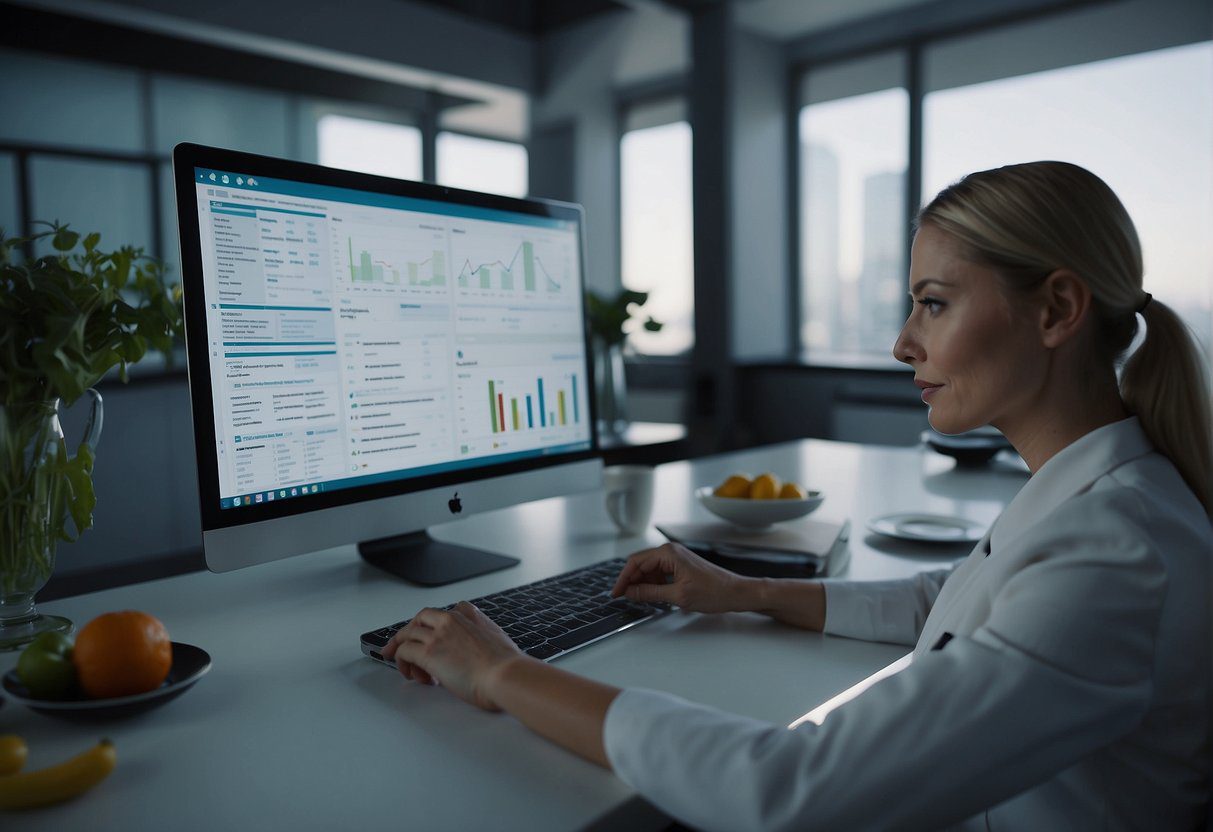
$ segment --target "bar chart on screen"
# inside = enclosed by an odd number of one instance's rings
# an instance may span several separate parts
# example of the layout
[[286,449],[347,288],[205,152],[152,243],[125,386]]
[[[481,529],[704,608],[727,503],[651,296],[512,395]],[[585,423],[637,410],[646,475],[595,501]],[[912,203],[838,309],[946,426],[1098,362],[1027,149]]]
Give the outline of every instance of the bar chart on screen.
[[459,440],[469,453],[491,449],[538,447],[568,440],[570,434],[583,434],[586,420],[585,380],[577,372],[556,370],[549,364],[545,366],[514,366],[484,369],[459,374],[456,386],[456,406]]

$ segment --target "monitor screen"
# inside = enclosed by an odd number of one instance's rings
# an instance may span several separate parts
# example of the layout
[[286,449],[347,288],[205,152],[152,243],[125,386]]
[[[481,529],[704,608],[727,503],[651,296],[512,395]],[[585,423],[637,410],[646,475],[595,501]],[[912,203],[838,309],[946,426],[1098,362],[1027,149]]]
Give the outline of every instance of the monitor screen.
[[[200,477],[205,525],[222,526],[504,473],[594,454],[594,437],[583,306],[581,212],[576,206],[504,198],[184,145],[176,152],[191,378],[196,422],[204,400],[209,400],[206,424],[198,425]],[[181,199],[188,174],[191,192]],[[198,365],[205,355],[205,380]]]

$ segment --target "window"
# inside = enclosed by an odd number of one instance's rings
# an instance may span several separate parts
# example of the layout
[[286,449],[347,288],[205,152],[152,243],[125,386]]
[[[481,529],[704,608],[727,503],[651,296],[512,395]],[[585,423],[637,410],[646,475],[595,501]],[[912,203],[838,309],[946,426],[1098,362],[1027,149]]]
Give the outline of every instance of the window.
[[329,114],[320,118],[317,126],[319,161],[321,165],[410,180],[420,180],[422,176],[422,147],[420,130],[414,126]]
[[[1181,0],[1121,0],[1046,12],[1013,22],[909,45],[810,67],[803,76],[800,97],[801,344],[810,362],[869,365],[887,349],[907,308],[889,302],[895,235],[902,241],[896,294],[903,305],[908,199],[896,214],[895,177],[881,174],[914,169],[922,203],[967,172],[1042,158],[1072,161],[1097,173],[1119,194],[1138,228],[1145,258],[1145,287],[1183,315],[1213,358],[1213,198],[1213,45],[1207,7]],[[921,135],[909,136],[909,104],[918,95],[922,102]],[[921,157],[909,158],[909,148],[921,148]]]
[[1077,163],[1102,177],[1120,197],[1137,226],[1145,261],[1145,288],[1173,307],[1194,330],[1208,352],[1213,342],[1213,215],[1213,85],[1213,42],[1180,46],[932,92],[924,100],[923,201],[965,173],[1017,162],[1052,159]]
[[[173,145],[182,140],[220,145],[275,156],[288,155],[292,133],[289,96],[275,91],[158,73],[145,74],[133,68],[15,49],[0,49],[0,107],[6,114],[0,121],[0,140],[9,152],[0,155],[0,227],[10,236],[22,236],[32,222],[60,220],[82,234],[100,232],[103,251],[133,244],[165,262],[168,281],[180,281],[176,214],[170,158]],[[36,255],[50,253],[50,243],[44,240],[33,248]],[[34,225],[27,230],[38,233],[46,228]]]
[[[694,299],[691,164],[692,135],[681,100],[635,106],[627,114],[620,149],[622,283],[625,288],[650,293],[638,319],[633,319],[629,341],[638,352],[654,355],[675,355],[687,352],[694,342],[693,303]],[[665,324],[660,332],[646,332],[639,325],[648,315]]]
[[898,52],[810,71],[805,80],[799,122],[801,183],[801,346],[811,361],[879,364],[891,362],[891,348],[905,319],[906,177],[908,154],[908,92],[901,86],[905,60]]
[[437,183],[454,187],[518,197],[524,197],[528,191],[528,157],[526,148],[519,143],[481,138],[448,132],[439,132],[436,142]]
[[[140,247],[150,254],[156,251],[150,198],[152,179],[148,166],[143,164],[34,155],[29,162],[30,178],[34,184],[31,202],[32,216],[38,219],[62,219],[82,234],[100,232],[102,249],[113,250],[125,244]],[[46,237],[35,246],[34,256],[45,256],[54,252],[50,239]],[[168,277],[169,282],[181,280],[178,273]],[[34,228],[35,233],[46,231],[46,226]]]

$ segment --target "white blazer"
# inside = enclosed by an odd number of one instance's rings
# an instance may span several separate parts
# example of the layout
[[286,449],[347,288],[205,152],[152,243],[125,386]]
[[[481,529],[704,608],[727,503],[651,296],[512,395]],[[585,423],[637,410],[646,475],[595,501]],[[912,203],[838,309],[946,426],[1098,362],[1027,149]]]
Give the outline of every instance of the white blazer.
[[1208,795],[1210,628],[1210,561],[1213,556],[1213,525],[1170,461],[1154,450],[1135,417],[1100,428],[1056,454],[1028,481],[976,549],[953,569],[890,582],[826,582],[826,633],[915,645],[912,664],[831,712],[819,726],[807,721],[793,730],[723,713],[654,691],[627,689],[610,706],[604,728],[605,749],[617,775],[664,811],[703,830],[837,830],[954,828],[967,830],[1192,829],[1203,819]]

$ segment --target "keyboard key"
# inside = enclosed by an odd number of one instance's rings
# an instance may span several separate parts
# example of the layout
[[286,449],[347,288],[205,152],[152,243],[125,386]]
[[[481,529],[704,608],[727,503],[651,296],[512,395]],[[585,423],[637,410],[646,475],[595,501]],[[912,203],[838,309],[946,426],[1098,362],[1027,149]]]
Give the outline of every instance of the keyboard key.
[[631,613],[618,613],[612,616],[602,619],[592,624],[550,639],[548,643],[554,645],[560,650],[566,650],[607,634],[638,619]]
[[526,650],[527,654],[538,659],[545,659],[550,657],[561,651],[549,643],[544,643]]

